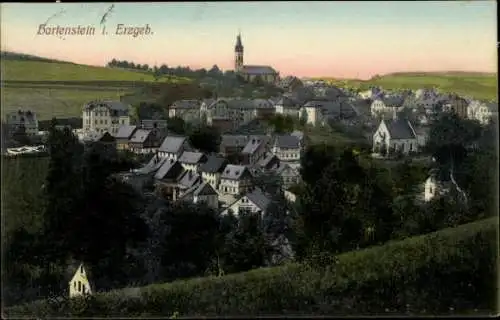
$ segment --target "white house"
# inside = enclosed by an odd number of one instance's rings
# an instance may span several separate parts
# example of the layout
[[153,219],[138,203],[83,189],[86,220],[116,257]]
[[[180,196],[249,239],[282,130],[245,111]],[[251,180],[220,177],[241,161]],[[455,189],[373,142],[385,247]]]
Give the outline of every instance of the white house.
[[169,108],[169,117],[171,118],[175,117],[182,118],[186,122],[195,122],[200,120],[200,112],[201,102],[198,100],[178,100],[173,103]]
[[425,180],[424,187],[423,198],[426,203],[438,197],[444,196],[446,194],[450,191],[450,183],[445,179],[439,179],[438,175],[436,170],[431,170],[429,177]]
[[483,125],[488,123],[491,119],[498,116],[498,102],[483,102],[474,100],[469,103],[467,110],[467,118],[479,121]]
[[21,128],[24,128],[26,135],[31,136],[37,135],[39,131],[38,128],[39,127],[37,117],[35,112],[19,110],[15,112],[11,112],[6,115],[7,124],[9,132],[9,134],[12,134]]
[[121,125],[130,125],[129,108],[131,107],[119,101],[92,101],[83,106],[83,131],[85,135],[90,132],[103,133],[108,132],[113,136],[117,134],[118,130]]
[[187,137],[181,136],[167,136],[163,141],[158,150],[158,155],[163,158],[173,159],[176,160],[180,157],[183,152],[187,150],[191,150],[191,148]]
[[314,126],[318,125],[322,123],[324,119],[322,109],[323,111],[323,106],[321,102],[313,101],[308,101],[301,109],[301,116],[305,116],[306,120],[306,123]]
[[381,120],[379,125],[373,136],[373,151],[376,153],[381,153],[385,151],[389,154],[393,150],[396,152],[401,152],[406,155],[410,152],[418,152],[418,142],[416,133],[412,125],[408,120],[398,119],[394,119],[392,120]]
[[279,135],[274,138],[274,142],[271,149],[272,153],[276,155],[279,160],[285,162],[299,162],[301,158],[301,154],[302,148],[301,143],[299,137],[292,135]]
[[208,183],[216,190],[218,190],[219,185],[222,173],[228,162],[225,158],[214,156],[209,156],[206,162],[201,165],[199,169],[203,181]]
[[196,185],[184,193],[180,200],[189,201],[193,203],[198,204],[204,203],[209,207],[213,209],[217,210],[219,205],[218,198],[218,194],[210,184],[206,182],[201,183]]
[[403,108],[404,100],[402,97],[397,96],[395,97],[388,97],[376,98],[372,103],[370,108],[372,116],[375,116],[384,113],[390,112],[390,113],[394,112],[394,110],[398,111],[402,109]]
[[243,159],[243,163],[250,165],[256,164],[266,153],[269,149],[271,140],[269,136],[264,135],[256,136],[250,136],[247,143],[241,152]]
[[280,164],[276,171],[276,172],[279,176],[281,179],[283,190],[285,190],[289,189],[292,185],[297,184],[300,180],[300,174],[298,170],[288,164],[284,163],[285,164]]
[[265,213],[271,202],[270,198],[265,194],[259,188],[255,188],[244,195],[228,206],[221,214],[223,215],[227,214],[231,212],[236,216],[243,212],[254,213],[258,213],[262,216]]
[[221,175],[221,178],[219,186],[219,192],[223,194],[237,195],[243,193],[247,192],[251,185],[251,181],[253,177],[249,169],[245,166],[236,165],[228,164],[224,169]]
[[92,288],[91,283],[89,278],[90,276],[85,268],[83,264],[80,264],[69,283],[69,297],[72,298],[78,296],[87,295],[91,295],[93,291]]
[[200,167],[205,161],[206,163],[207,158],[203,153],[197,152],[188,151],[184,151],[178,160],[181,164],[185,170],[189,170],[198,173]]

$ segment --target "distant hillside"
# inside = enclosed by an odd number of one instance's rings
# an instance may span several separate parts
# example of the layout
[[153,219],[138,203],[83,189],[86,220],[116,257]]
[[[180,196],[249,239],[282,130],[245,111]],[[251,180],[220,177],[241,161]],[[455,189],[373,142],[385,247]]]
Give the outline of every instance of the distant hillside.
[[73,62],[70,62],[53,59],[41,57],[33,55],[12,52],[6,51],[2,51],[0,52],[1,56],[1,60],[7,60],[28,61],[40,61],[45,62],[62,63],[66,63],[73,64]]
[[469,72],[452,71],[448,72],[409,72],[395,73],[374,77],[370,80],[348,79],[338,79],[327,77],[318,78],[335,85],[358,88],[362,90],[367,89],[371,86],[380,86],[386,89],[414,89],[435,87],[444,92],[452,92],[460,95],[473,97],[477,99],[486,100],[497,100],[497,75],[492,73]]
[[[63,62],[35,60],[17,60],[12,58],[2,62],[3,76],[3,81],[25,81],[32,82],[55,81],[124,81],[151,82],[156,82],[154,77],[151,73],[133,71],[116,68],[101,67],[75,64]],[[162,77],[157,80],[161,82],[185,82],[190,79],[174,77]]]

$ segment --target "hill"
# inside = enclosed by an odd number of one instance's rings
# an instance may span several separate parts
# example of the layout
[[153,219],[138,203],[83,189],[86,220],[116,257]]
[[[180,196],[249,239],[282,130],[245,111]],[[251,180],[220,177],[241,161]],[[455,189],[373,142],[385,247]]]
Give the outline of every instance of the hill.
[[488,100],[497,99],[497,75],[493,74],[476,72],[466,72],[452,71],[450,72],[409,72],[395,73],[374,77],[370,80],[348,79],[338,79],[326,77],[318,78],[335,85],[345,86],[357,88],[363,90],[367,89],[371,86],[380,86],[386,89],[414,89],[436,87],[443,92],[456,93],[463,96],[470,96],[477,99],[484,100]]
[[[3,82],[16,81],[39,82],[49,81],[68,82],[74,81],[78,82],[87,81],[112,81],[117,82],[121,81],[150,82],[155,82],[155,78],[152,74],[145,72],[140,72],[113,68],[83,65],[67,63],[40,61],[18,60],[7,60],[2,62],[3,76]],[[165,77],[157,79],[158,81],[173,82],[187,81],[188,79],[172,77]]]
[[2,51],[0,52],[1,60],[7,60],[28,61],[37,61],[48,62],[63,63],[67,63],[74,64],[71,62],[63,61],[59,60],[41,57],[33,55],[20,53],[6,51]]
[[481,315],[496,313],[496,285],[498,253],[497,217],[479,221],[400,241],[393,241],[384,245],[338,255],[336,264],[327,268],[291,264],[280,267],[259,269],[244,273],[218,277],[201,278],[164,284],[156,284],[141,288],[120,290],[72,300],[42,301],[6,308],[4,312],[10,317],[79,316],[127,316],[167,317],[173,314],[195,317],[207,316],[292,315],[437,315],[470,314]]

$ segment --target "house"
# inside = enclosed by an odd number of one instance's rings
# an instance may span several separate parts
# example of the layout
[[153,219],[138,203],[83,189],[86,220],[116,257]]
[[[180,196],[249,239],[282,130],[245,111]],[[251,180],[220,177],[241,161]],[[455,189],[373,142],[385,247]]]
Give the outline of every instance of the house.
[[275,112],[276,114],[280,114],[286,116],[291,116],[295,118],[300,118],[300,110],[301,106],[298,101],[292,98],[287,96],[283,96],[275,105]]
[[23,130],[27,136],[32,136],[37,135],[39,130],[39,126],[36,113],[29,110],[27,111],[18,110],[17,112],[11,112],[6,114],[6,121],[8,133],[10,135],[12,135],[19,130]]
[[263,135],[260,136],[256,135],[254,136],[250,136],[247,143],[241,152],[242,162],[243,164],[252,165],[256,164],[269,149],[270,145],[271,137]]
[[270,197],[263,192],[260,188],[254,188],[246,193],[234,202],[227,207],[221,214],[224,215],[229,214],[230,212],[236,216],[244,212],[253,213],[258,213],[262,217],[265,213],[271,202]]
[[280,159],[274,154],[270,152],[268,152],[259,160],[257,164],[258,168],[264,171],[270,171],[275,169],[279,167],[280,163]]
[[135,153],[142,154],[152,153],[156,151],[159,146],[155,135],[152,130],[139,129],[134,132],[129,141],[129,150]]
[[286,91],[290,92],[295,90],[298,88],[303,86],[303,85],[302,81],[298,78],[294,76],[287,76],[279,81],[278,86],[279,87]]
[[129,141],[132,136],[137,129],[137,126],[133,125],[121,125],[118,129],[117,133],[114,135],[116,140],[117,148],[119,150],[123,150],[128,149],[129,145]]
[[298,170],[289,165],[285,163],[286,164],[281,164],[276,170],[276,172],[281,179],[283,188],[283,190],[288,190],[291,186],[296,184],[300,182],[300,174]]
[[169,200],[173,200],[176,193],[178,179],[184,172],[182,165],[177,161],[171,158],[164,160],[161,166],[156,172],[154,176],[156,193],[164,198]]
[[82,262],[76,270],[73,276],[69,282],[69,297],[72,298],[79,296],[86,295],[90,295],[94,292],[90,280],[90,275],[89,271],[84,266]]
[[225,194],[237,195],[246,192],[250,188],[252,181],[253,177],[249,169],[245,166],[228,164],[224,169],[221,175],[219,187],[219,192]]
[[196,122],[200,120],[200,104],[201,104],[199,100],[180,100],[174,102],[169,108],[169,118],[177,117],[182,119],[186,122]]
[[271,149],[272,153],[276,155],[280,161],[289,162],[299,162],[301,158],[301,153],[302,149],[301,145],[300,140],[297,136],[289,134],[291,135],[277,135],[274,139],[274,141]]
[[219,146],[219,153],[225,157],[229,157],[233,155],[239,155],[243,150],[247,144],[250,137],[247,135],[221,135],[221,142]]
[[184,193],[195,186],[201,184],[202,180],[200,175],[190,170],[186,170],[178,177],[176,186],[174,189],[173,197],[173,201],[177,200],[184,195]]
[[418,144],[417,137],[412,125],[408,120],[398,119],[397,118],[392,120],[381,120],[379,125],[373,136],[373,149],[375,153],[389,154],[393,152],[401,152],[405,154],[418,151]]
[[498,102],[485,102],[473,100],[469,104],[467,108],[467,117],[470,119],[479,121],[482,125],[488,124],[490,120],[498,117]]
[[432,200],[445,195],[451,191],[451,185],[448,175],[439,174],[436,169],[431,169],[429,176],[426,180],[424,184],[423,201],[428,202]]
[[151,130],[158,138],[162,138],[166,135],[168,131],[167,120],[144,119],[143,119],[140,122],[140,128],[146,130]]
[[93,132],[101,133],[108,132],[112,135],[116,135],[121,124],[122,125],[130,125],[130,121],[129,112],[130,106],[118,101],[92,101],[84,105],[83,112],[83,129],[84,133]]
[[459,117],[463,119],[467,118],[468,112],[467,114],[469,102],[463,98],[462,98],[455,94],[451,95],[439,102],[439,104],[443,112],[449,112],[454,113]]
[[198,152],[186,151],[184,151],[178,160],[181,164],[185,170],[192,171],[196,173],[198,172],[201,165],[207,161],[207,157],[202,153]]
[[224,169],[229,162],[224,158],[211,155],[207,159],[207,161],[200,166],[199,169],[203,181],[208,183],[216,190],[218,190],[219,185],[222,173]]
[[215,190],[211,185],[211,183],[203,182],[194,186],[188,190],[183,195],[180,200],[183,201],[188,201],[197,204],[204,203],[209,207],[216,210],[219,208],[218,194]]
[[381,115],[379,114],[390,112],[388,113],[393,113],[395,108],[398,112],[401,109],[404,103],[404,99],[401,97],[398,96],[394,97],[387,97],[377,98],[372,102],[371,107],[370,106],[372,116]]
[[216,101],[216,99],[202,99],[200,105],[200,120],[202,124],[208,124],[208,114],[209,110],[211,107]]
[[167,136],[163,141],[158,150],[158,153],[160,157],[172,159],[177,160],[181,155],[185,151],[192,149],[190,145],[187,137],[181,136]]

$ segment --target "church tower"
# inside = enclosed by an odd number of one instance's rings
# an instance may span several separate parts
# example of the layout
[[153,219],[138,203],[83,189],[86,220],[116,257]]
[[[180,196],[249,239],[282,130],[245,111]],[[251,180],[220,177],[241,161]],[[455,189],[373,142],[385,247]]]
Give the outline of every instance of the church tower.
[[237,37],[235,48],[235,72],[240,72],[243,68],[243,59],[244,49],[241,40],[241,34],[239,33]]

